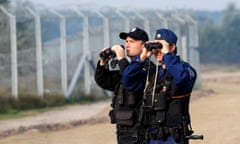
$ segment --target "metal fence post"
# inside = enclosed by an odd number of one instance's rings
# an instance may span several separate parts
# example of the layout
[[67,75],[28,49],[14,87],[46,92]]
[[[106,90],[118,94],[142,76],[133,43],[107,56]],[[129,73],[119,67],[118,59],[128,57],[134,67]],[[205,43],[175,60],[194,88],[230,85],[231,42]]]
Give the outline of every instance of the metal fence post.
[[163,26],[161,27],[166,28],[168,28],[168,20],[167,22],[166,18],[162,17],[164,16],[158,12],[156,12],[157,17],[163,21]]
[[179,36],[178,34],[179,40],[179,42],[181,49],[178,49],[181,56],[184,61],[189,61],[189,55],[188,57],[189,51],[187,44],[188,39],[187,36],[185,28],[186,23],[184,19],[180,18],[177,14],[174,14],[170,17],[173,19],[177,22],[180,28],[179,31]]
[[109,22],[108,18],[99,12],[95,12],[103,19],[104,24],[103,22],[104,26],[104,35],[103,33],[104,37],[104,47],[109,47],[110,43],[109,32],[110,34],[109,29]]
[[36,47],[36,54],[37,70],[37,85],[38,95],[43,96],[44,92],[43,79],[43,73],[42,56],[42,45],[41,28],[41,20],[40,15],[39,15],[35,12],[29,8],[27,8],[31,15],[33,15],[35,23],[35,31]]
[[124,25],[124,31],[128,32],[130,28],[130,21],[128,17],[127,16],[123,16],[125,15],[123,14],[118,10],[117,9],[117,14],[124,19],[125,24]]
[[80,72],[84,64],[84,81],[85,85],[84,86],[85,94],[90,94],[90,67],[88,63],[88,60],[85,59],[89,59],[89,32],[88,21],[88,17],[84,15],[79,11],[77,9],[73,9],[79,16],[83,18],[83,33],[84,37],[83,44],[83,55],[81,59],[75,72],[69,87],[67,94],[67,98],[69,98],[71,95],[77,82],[77,80],[80,74]]
[[135,11],[135,13],[138,17],[144,21],[144,30],[149,34],[150,33],[150,29],[149,20],[146,18],[142,16],[142,15]]
[[11,49],[11,75],[12,79],[11,81],[12,95],[17,98],[18,98],[18,73],[17,64],[18,66],[17,57],[17,41],[16,34],[17,36],[16,29],[16,20],[15,16],[10,13],[2,6],[0,6],[0,8],[3,12],[5,14],[9,17],[10,21],[10,37],[11,45],[10,43]]
[[61,81],[62,93],[63,93],[66,98],[67,96],[67,86],[68,88],[67,81],[67,59],[66,42],[66,21],[65,16],[62,15],[53,10],[51,10],[51,12],[58,16],[60,19],[60,44],[61,50],[60,48],[61,56]]
[[188,26],[188,34],[189,40],[188,44],[189,50],[189,60],[191,64],[192,64],[198,73],[198,77],[195,84],[195,88],[199,89],[201,87],[200,82],[200,64],[199,49],[199,44],[198,29],[198,25],[197,21],[192,18],[189,14],[187,14],[183,16],[187,22]]

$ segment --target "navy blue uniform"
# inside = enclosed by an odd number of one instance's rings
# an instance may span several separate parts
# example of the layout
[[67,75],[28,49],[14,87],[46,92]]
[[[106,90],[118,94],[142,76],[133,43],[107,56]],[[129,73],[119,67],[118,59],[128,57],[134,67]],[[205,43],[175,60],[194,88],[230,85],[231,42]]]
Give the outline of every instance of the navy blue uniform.
[[[180,61],[180,57],[172,53],[168,53],[164,55],[163,60],[166,67],[166,69],[163,69],[162,66],[158,66],[158,76],[157,78],[159,82],[162,79],[166,73],[168,73],[173,77],[173,81],[176,86],[178,89],[177,94],[180,95],[190,94],[192,91],[197,76],[196,72],[193,67],[191,67],[188,63]],[[124,69],[123,76],[123,83],[128,90],[139,91],[144,91],[145,86],[148,73],[148,69],[143,68],[143,65],[145,65],[146,61],[141,63],[139,57],[137,57]],[[185,118],[186,116],[187,123],[190,124],[189,107],[189,103],[190,97],[188,96],[183,98],[184,104],[185,105],[183,110],[184,116]],[[173,137],[168,137],[168,139],[164,141],[160,139],[156,140],[150,140],[150,144],[172,144],[177,143],[171,138]],[[149,74],[153,75],[153,72]],[[156,66],[155,68],[152,69],[156,69]]]
[[[190,93],[192,90],[195,81],[197,76],[195,70],[187,63],[181,61],[179,56],[177,56],[171,53],[167,53],[164,57],[163,60],[166,66],[166,70],[174,77],[174,81],[176,85],[180,88],[183,94],[186,93]],[[139,57],[135,57],[137,58],[133,60],[128,67],[126,67],[123,73],[123,82],[126,87],[130,90],[138,91],[144,89],[146,80],[147,72],[147,70],[142,68],[144,64],[144,62],[140,62]],[[159,79],[164,75],[163,70],[161,66],[159,66]]]

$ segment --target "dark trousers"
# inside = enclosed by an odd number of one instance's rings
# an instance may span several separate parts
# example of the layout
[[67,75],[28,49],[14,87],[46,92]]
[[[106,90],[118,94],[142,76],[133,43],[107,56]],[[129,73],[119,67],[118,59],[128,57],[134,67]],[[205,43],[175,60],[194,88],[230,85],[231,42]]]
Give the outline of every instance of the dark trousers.
[[120,125],[115,126],[117,127],[117,138],[118,144],[147,144],[144,139],[144,135],[141,135],[137,128],[133,127],[129,127]]

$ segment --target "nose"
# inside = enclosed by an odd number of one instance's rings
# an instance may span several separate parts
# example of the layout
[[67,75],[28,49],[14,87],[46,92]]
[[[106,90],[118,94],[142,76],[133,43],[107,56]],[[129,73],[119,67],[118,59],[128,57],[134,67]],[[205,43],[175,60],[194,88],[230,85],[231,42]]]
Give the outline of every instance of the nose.
[[127,42],[126,44],[126,48],[128,49],[129,48],[129,44]]

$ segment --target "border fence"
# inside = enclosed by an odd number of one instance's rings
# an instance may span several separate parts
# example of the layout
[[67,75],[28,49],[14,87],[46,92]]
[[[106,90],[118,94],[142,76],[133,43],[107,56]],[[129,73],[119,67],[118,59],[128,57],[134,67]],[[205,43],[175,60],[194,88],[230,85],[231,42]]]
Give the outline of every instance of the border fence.
[[[186,61],[190,63],[199,71],[198,33],[198,25],[191,13],[186,11],[178,12],[174,11],[142,10],[130,10],[124,11],[117,9],[103,9],[99,10],[81,9],[81,7],[68,8],[59,10],[40,8],[36,9],[27,7],[20,11],[10,12],[0,5],[0,93],[11,95],[17,98],[19,94],[33,93],[42,96],[46,93],[60,93],[69,98],[77,88],[85,94],[99,94],[100,89],[94,81],[94,67],[96,67],[99,51],[104,47],[109,47],[115,44],[124,44],[124,41],[120,40],[118,36],[121,31],[128,31],[133,27],[139,27],[144,29],[148,32],[150,39],[154,38],[155,30],[163,27],[167,27],[175,31],[178,36],[178,54]],[[196,84],[196,88],[200,87],[199,78]]]

